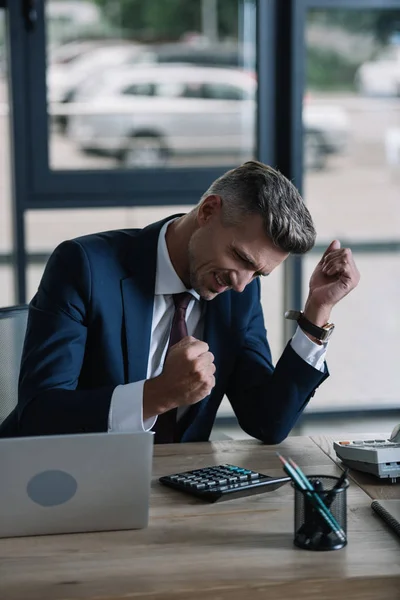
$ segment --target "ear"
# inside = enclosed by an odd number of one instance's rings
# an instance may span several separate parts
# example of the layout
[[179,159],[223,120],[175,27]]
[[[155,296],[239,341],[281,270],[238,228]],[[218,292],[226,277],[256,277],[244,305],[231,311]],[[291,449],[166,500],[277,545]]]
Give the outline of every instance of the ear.
[[201,203],[198,208],[197,215],[197,220],[200,227],[210,223],[211,220],[216,218],[220,216],[222,208],[222,198],[217,195],[209,195],[203,199]]

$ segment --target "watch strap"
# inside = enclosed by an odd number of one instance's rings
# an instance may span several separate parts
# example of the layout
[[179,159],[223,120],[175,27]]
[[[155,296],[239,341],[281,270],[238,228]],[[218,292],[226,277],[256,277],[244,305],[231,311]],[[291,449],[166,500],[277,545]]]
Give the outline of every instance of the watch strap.
[[296,320],[298,324],[303,330],[311,335],[317,339],[323,342],[327,341],[333,332],[334,326],[332,323],[328,323],[322,327],[316,325],[307,319],[304,315],[302,311],[298,311],[290,310],[285,313],[285,318],[289,319]]

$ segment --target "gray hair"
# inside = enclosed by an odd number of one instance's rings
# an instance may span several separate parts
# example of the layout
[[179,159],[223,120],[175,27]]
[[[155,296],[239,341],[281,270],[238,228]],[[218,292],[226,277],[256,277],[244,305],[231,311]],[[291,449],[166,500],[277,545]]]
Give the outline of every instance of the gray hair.
[[267,165],[256,161],[248,161],[242,165],[227,172],[213,182],[201,198],[200,203],[207,197],[211,195],[219,195],[222,200],[222,214],[223,224],[227,226],[238,226],[246,215],[259,214],[263,219],[266,234],[280,250],[290,253],[303,254],[314,246],[316,233],[312,218],[300,194],[294,185],[278,171]]

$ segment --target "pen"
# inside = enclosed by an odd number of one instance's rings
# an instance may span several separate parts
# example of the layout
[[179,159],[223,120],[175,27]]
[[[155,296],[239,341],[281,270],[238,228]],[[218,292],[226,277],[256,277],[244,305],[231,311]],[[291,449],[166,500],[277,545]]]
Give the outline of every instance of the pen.
[[342,474],[337,481],[333,488],[329,491],[325,497],[325,503],[328,508],[329,508],[333,501],[335,497],[336,493],[337,490],[340,489],[344,482],[348,473],[349,469],[347,468],[346,467]]
[[284,457],[277,453],[277,454],[283,465],[284,470],[291,478],[298,487],[329,526],[332,531],[338,536],[340,540],[344,542],[346,541],[346,537],[345,533],[336,520],[317,494],[309,481],[301,471],[302,478],[298,472]]
[[345,468],[345,469],[335,485],[332,489],[331,491],[333,491],[338,489],[341,487],[345,480],[349,470],[349,468]]

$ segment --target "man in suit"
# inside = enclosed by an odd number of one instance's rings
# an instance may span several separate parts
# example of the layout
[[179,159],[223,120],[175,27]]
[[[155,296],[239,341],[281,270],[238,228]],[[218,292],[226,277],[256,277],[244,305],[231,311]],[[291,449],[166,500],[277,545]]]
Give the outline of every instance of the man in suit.
[[[295,187],[276,170],[252,160],[218,178],[203,195],[198,205],[187,214],[174,216],[140,230],[119,230],[86,236],[62,243],[50,258],[38,290],[31,303],[20,374],[18,406],[0,429],[0,436],[61,434],[85,432],[156,430],[156,441],[207,441],[221,400],[226,393],[243,430],[268,444],[280,443],[288,434],[317,387],[328,375],[325,361],[326,341],[334,326],[329,323],[332,307],[357,285],[359,277],[350,249],[342,249],[336,240],[330,244],[311,277],[308,297],[303,312],[295,315],[300,325],[274,369],[271,359],[260,302],[260,277],[268,275],[292,253],[305,253],[315,243],[315,230],[309,213]],[[172,341],[175,319],[180,319],[181,334]],[[178,306],[176,299],[186,297],[186,306]]]

